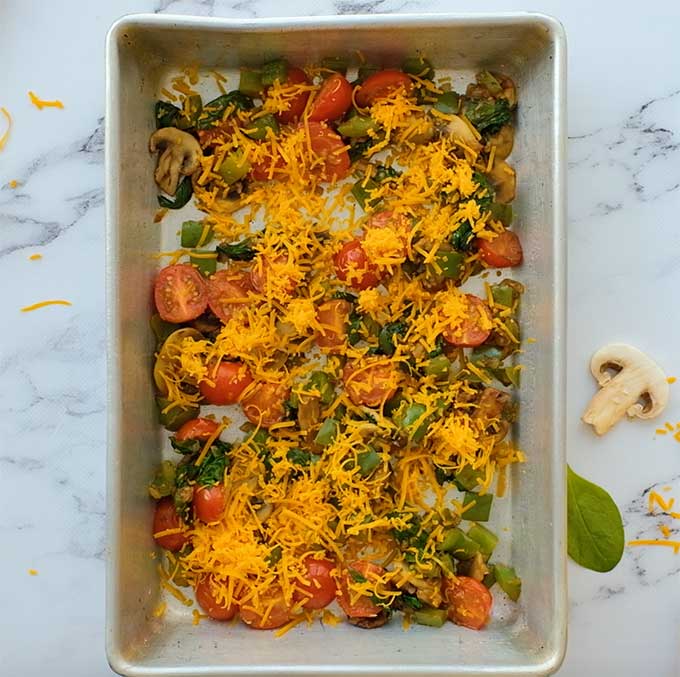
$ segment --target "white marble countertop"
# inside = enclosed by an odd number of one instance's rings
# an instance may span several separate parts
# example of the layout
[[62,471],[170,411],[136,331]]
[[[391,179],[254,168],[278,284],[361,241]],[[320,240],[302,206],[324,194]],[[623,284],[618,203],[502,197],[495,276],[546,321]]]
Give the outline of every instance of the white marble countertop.
[[[5,0],[0,8],[0,103],[15,117],[11,137],[0,157],[0,306],[6,322],[0,349],[0,432],[0,476],[4,629],[0,641],[0,673],[20,677],[46,675],[94,677],[111,674],[104,655],[105,461],[104,234],[103,181],[104,37],[108,26],[122,14],[147,11],[235,16],[453,10],[454,4],[441,0],[309,0],[281,3],[270,0],[112,0],[108,2]],[[654,355],[670,374],[680,375],[679,320],[675,318],[680,277],[680,71],[680,10],[674,0],[632,6],[632,2],[536,0],[530,8],[556,15],[566,26],[569,45],[569,337],[568,449],[573,469],[608,488],[624,513],[627,538],[657,537],[663,518],[646,515],[646,489],[668,486],[680,502],[680,446],[671,435],[654,437],[655,423],[621,423],[605,440],[596,439],[578,418],[594,387],[586,366],[593,350],[611,340],[627,340]],[[569,564],[570,605],[569,648],[559,677],[600,675],[672,677],[680,672],[680,558],[668,548],[627,549],[619,566],[610,574],[596,574]],[[454,5],[459,11],[528,9],[510,0],[462,1]],[[23,315],[18,308],[46,298],[67,298],[74,304]],[[27,90],[63,101],[66,108],[38,110],[28,101]],[[680,382],[671,389],[671,403],[663,420],[680,421]]]

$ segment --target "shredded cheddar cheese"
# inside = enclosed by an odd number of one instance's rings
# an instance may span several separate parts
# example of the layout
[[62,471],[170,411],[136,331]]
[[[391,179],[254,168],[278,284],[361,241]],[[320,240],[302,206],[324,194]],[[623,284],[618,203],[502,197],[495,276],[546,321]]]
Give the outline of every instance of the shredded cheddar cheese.
[[5,107],[0,107],[0,111],[6,119],[7,125],[5,130],[0,137],[0,151],[4,148],[9,138],[10,133],[12,125],[12,117]]
[[31,103],[35,106],[40,110],[47,108],[53,108],[64,109],[64,104],[59,100],[44,100],[40,98],[33,92],[29,90],[28,95]]
[[40,302],[21,308],[21,312],[29,312],[46,307],[52,305],[58,305],[71,306],[72,304],[71,302],[64,300],[48,300]]
[[29,260],[33,261],[40,260],[44,257],[40,254],[37,253],[30,256],[29,255]]

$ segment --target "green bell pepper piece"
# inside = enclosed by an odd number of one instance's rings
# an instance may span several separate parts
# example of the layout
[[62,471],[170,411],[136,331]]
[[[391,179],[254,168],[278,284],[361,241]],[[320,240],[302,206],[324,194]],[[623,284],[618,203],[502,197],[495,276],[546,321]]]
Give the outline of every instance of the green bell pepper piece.
[[152,482],[148,486],[149,495],[156,500],[173,494],[176,487],[176,466],[172,461],[166,460],[160,464]]
[[462,272],[465,259],[465,255],[457,251],[453,251],[439,250],[435,256],[436,266],[433,266],[433,274],[438,274],[448,279],[457,279]]
[[268,86],[273,85],[276,81],[283,83],[286,81],[288,72],[288,65],[286,61],[281,59],[277,59],[264,64],[261,74],[261,81],[264,86]]
[[263,91],[262,75],[260,71],[247,68],[240,68],[239,91],[247,96],[255,98],[259,98]]
[[232,184],[240,180],[246,176],[251,169],[251,165],[243,156],[241,152],[237,150],[229,153],[225,156],[218,170],[220,175],[227,184]]
[[415,55],[405,59],[402,64],[402,70],[408,74],[417,76],[424,79],[433,80],[435,73],[434,68],[431,62],[427,59],[419,55]]
[[483,472],[477,469],[473,469],[470,465],[467,465],[455,473],[454,481],[460,489],[470,491],[476,488],[479,484],[479,480],[482,476]]
[[198,417],[200,410],[199,406],[184,408],[176,405],[166,412],[162,411],[171,403],[165,398],[157,397],[156,400],[159,410],[159,420],[162,426],[171,431],[177,431],[183,424],[192,419]]
[[455,558],[461,560],[471,559],[479,550],[479,544],[475,541],[471,539],[457,526],[445,532],[443,541],[438,546],[438,550],[449,553]]
[[182,223],[181,236],[181,246],[184,248],[194,248],[200,245],[208,244],[213,239],[213,231],[212,226],[209,225],[205,241],[201,242],[201,236],[203,235],[204,225],[202,222],[198,221],[189,220]]
[[277,135],[279,131],[279,127],[275,117],[269,113],[249,122],[249,129],[244,132],[249,137],[256,140],[262,140],[266,138],[269,128]]
[[496,580],[503,591],[515,602],[519,599],[521,592],[521,580],[517,575],[513,567],[511,567],[501,564],[495,564],[493,570]]
[[425,374],[433,376],[437,378],[444,378],[448,375],[451,363],[447,356],[442,354],[432,358],[428,362],[425,367]]
[[381,464],[381,458],[375,449],[370,448],[366,451],[362,452],[357,455],[357,462],[360,469],[360,473],[363,478],[367,477]]
[[425,608],[413,611],[412,616],[413,620],[418,624],[438,628],[443,626],[447,619],[448,615],[447,610],[443,609],[429,608]]
[[463,513],[462,518],[468,520],[482,522],[488,521],[493,500],[493,494],[488,493],[483,495],[472,492],[466,492],[463,505],[464,507],[470,504],[474,501],[474,505]]
[[460,95],[454,91],[448,91],[441,94],[437,95],[437,101],[434,105],[434,108],[440,112],[449,115],[455,115],[459,112],[460,99]]
[[[190,263],[198,269],[203,275],[207,277],[214,274],[217,268],[217,256],[208,258],[190,255]],[[195,250],[195,253],[202,254],[215,253],[208,250]]]
[[366,116],[356,115],[338,125],[337,130],[340,135],[349,138],[360,138],[368,135],[368,132],[377,128],[377,123],[370,117]]
[[337,435],[338,429],[338,421],[333,418],[327,418],[320,427],[314,440],[315,444],[325,447],[333,443]]
[[479,544],[481,553],[487,558],[492,554],[498,542],[498,537],[491,531],[485,527],[479,524],[473,524],[467,532],[467,536]]

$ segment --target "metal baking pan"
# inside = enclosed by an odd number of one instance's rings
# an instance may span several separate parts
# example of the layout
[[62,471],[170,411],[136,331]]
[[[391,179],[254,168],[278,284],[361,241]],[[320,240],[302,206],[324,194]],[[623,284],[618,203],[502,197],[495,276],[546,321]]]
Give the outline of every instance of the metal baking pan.
[[[241,20],[142,15],[124,17],[108,32],[106,141],[109,422],[108,475],[107,653],[112,668],[123,675],[534,675],[553,673],[562,661],[566,642],[565,421],[565,35],[558,21],[540,14],[519,13],[496,15],[387,15]],[[396,66],[405,55],[422,49],[438,68],[469,79],[481,67],[505,71],[517,82],[520,101],[515,149],[510,159],[518,175],[518,196],[514,204],[525,252],[525,263],[517,276],[528,288],[522,314],[524,336],[537,339],[525,347],[520,422],[514,433],[529,462],[513,469],[508,497],[498,503],[497,528],[505,529],[506,554],[523,578],[523,595],[517,608],[504,607],[499,600],[490,626],[480,633],[449,624],[440,630],[416,626],[405,632],[398,621],[371,632],[343,624],[335,628],[300,625],[280,639],[236,624],[191,623],[191,610],[171,603],[162,619],[152,615],[160,595],[150,529],[152,507],[145,488],[164,447],[155,412],[150,365],[154,347],[147,320],[151,310],[151,285],[158,262],[153,257],[174,225],[152,223],[157,204],[147,140],[153,128],[152,110],[164,77],[191,63],[233,74],[240,65],[257,65],[277,55],[302,65],[332,54],[350,54],[359,49],[373,62]]]

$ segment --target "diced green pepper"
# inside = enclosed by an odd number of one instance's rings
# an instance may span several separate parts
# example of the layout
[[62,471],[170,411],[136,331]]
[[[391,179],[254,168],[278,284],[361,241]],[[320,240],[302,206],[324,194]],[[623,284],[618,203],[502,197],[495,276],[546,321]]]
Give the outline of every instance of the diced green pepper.
[[368,206],[376,206],[379,202],[379,200],[371,197],[371,192],[375,190],[379,187],[379,184],[372,179],[365,180],[361,179],[355,183],[351,190],[352,195],[356,199],[360,206],[364,209]]
[[218,170],[219,174],[227,184],[232,184],[242,179],[247,175],[251,168],[250,162],[244,158],[242,152],[238,150],[226,154]]
[[[194,266],[206,277],[212,275],[216,272],[217,260],[216,256],[207,257],[190,255],[190,263]],[[213,254],[215,253],[208,250],[196,250],[195,254]]]
[[396,336],[402,336],[406,333],[407,325],[401,321],[397,321],[395,322],[388,322],[380,329],[378,337],[378,344],[381,352],[386,355],[390,356],[394,354],[396,348],[395,343]]
[[337,435],[338,429],[338,422],[333,418],[327,418],[320,427],[314,440],[315,444],[322,446],[327,446],[333,443]]
[[460,102],[460,95],[454,91],[448,91],[438,95],[437,100],[433,107],[440,112],[449,115],[454,115],[458,113]]
[[474,504],[462,514],[463,519],[474,521],[483,522],[488,521],[493,500],[493,494],[488,493],[483,495],[472,492],[466,492],[464,499],[463,507],[467,506],[474,502]]
[[245,132],[246,135],[255,140],[262,140],[266,138],[270,128],[274,134],[278,134],[279,130],[278,124],[275,118],[272,114],[268,113],[248,123],[248,128]]
[[495,564],[493,569],[496,580],[499,585],[508,596],[511,599],[516,602],[519,598],[521,593],[521,580],[517,575],[513,567],[511,567],[501,564]]
[[239,91],[249,97],[258,98],[262,95],[263,87],[261,71],[247,68],[240,68]]
[[176,479],[176,465],[170,461],[165,459],[160,465],[154,477],[153,481],[149,484],[148,489],[149,494],[152,498],[157,499],[172,495],[176,487],[175,477]]
[[478,524],[473,524],[467,532],[468,537],[478,543],[480,547],[480,552],[487,558],[492,554],[498,542],[498,537],[491,531],[482,525]]
[[358,67],[358,71],[357,76],[359,82],[362,82],[372,75],[373,75],[381,70],[379,66],[372,64],[363,64]]
[[465,255],[457,251],[453,251],[439,250],[435,257],[436,265],[433,272],[437,273],[441,271],[439,274],[448,279],[456,279],[461,275],[464,265]]
[[197,122],[202,112],[203,108],[202,100],[200,95],[189,95],[184,101],[183,106],[177,119],[176,126],[180,129],[185,130],[193,128],[197,126]]
[[438,378],[444,378],[448,375],[451,363],[447,356],[442,354],[434,357],[425,365],[425,373],[428,375],[434,376]]
[[441,566],[445,573],[452,575],[455,574],[455,565],[453,559],[449,553],[445,552],[438,552],[437,558],[441,564]]
[[340,73],[344,76],[347,72],[348,67],[348,63],[346,58],[339,56],[333,56],[329,57],[326,57],[322,59],[320,64],[322,68]]
[[413,620],[418,624],[438,628],[443,626],[447,619],[448,615],[447,610],[443,609],[429,608],[425,608],[413,611],[412,616]]
[[349,138],[360,138],[368,135],[368,132],[377,128],[377,123],[370,117],[366,116],[356,115],[338,125],[337,130],[340,135]]
[[506,226],[511,226],[513,219],[513,210],[511,204],[504,204],[493,202],[491,205],[489,210],[493,219],[498,220]]
[[184,248],[193,248],[207,244],[212,240],[213,234],[212,226],[208,226],[205,237],[202,242],[202,237],[204,230],[204,224],[199,221],[188,220],[182,224],[181,235],[181,246]]
[[407,432],[409,438],[412,442],[419,443],[424,437],[427,432],[430,422],[427,416],[416,428],[415,425],[421,418],[426,411],[426,405],[419,403],[412,403],[408,404],[404,403],[397,411],[393,417],[396,424],[403,430]]
[[288,65],[286,61],[281,59],[277,59],[264,64],[261,74],[261,80],[263,85],[268,86],[273,85],[277,80],[280,84],[286,82],[288,71]]
[[498,368],[503,359],[503,352],[498,347],[483,345],[474,348],[470,354],[469,360],[476,365],[480,365],[492,368]]
[[360,473],[363,478],[370,476],[375,469],[381,464],[381,458],[377,451],[371,447],[366,451],[362,452],[357,455],[357,462],[360,469]]
[[467,536],[461,529],[455,527],[445,532],[443,541],[438,545],[438,550],[449,553],[458,560],[464,560],[472,558],[479,550],[479,544]]
[[496,579],[494,571],[494,567],[492,566],[489,572],[483,578],[482,582],[485,587],[490,588],[496,583]]
[[270,551],[266,558],[267,564],[271,567],[275,566],[280,560],[282,556],[282,548],[280,545],[276,545]]
[[484,70],[476,74],[476,79],[478,83],[486,88],[492,96],[496,96],[502,93],[502,87],[496,78],[488,71]]
[[178,325],[167,322],[162,319],[159,314],[156,313],[151,317],[150,324],[152,330],[159,344],[164,342],[171,334],[179,328]]
[[175,127],[181,113],[181,109],[168,102],[158,100],[155,105],[155,112],[156,126],[158,129],[166,127]]
[[464,467],[456,472],[454,481],[461,490],[471,491],[477,487],[481,478],[484,473],[478,469],[474,469],[469,465],[465,465]]
[[198,417],[200,410],[199,406],[186,408],[179,406],[173,406],[170,410],[163,412],[170,403],[167,399],[158,396],[156,399],[159,410],[159,420],[162,426],[171,431],[177,431],[183,424],[192,419]]
[[320,371],[316,371],[311,374],[310,378],[305,387],[305,390],[319,392],[320,400],[325,406],[331,404],[335,398],[335,389],[330,377],[326,372]]
[[405,59],[402,64],[402,69],[405,73],[429,80],[433,79],[435,74],[434,68],[429,60],[419,55],[415,55]]
[[507,307],[512,307],[515,297],[515,292],[510,286],[502,284],[496,284],[491,286],[492,297],[495,304],[501,305]]

